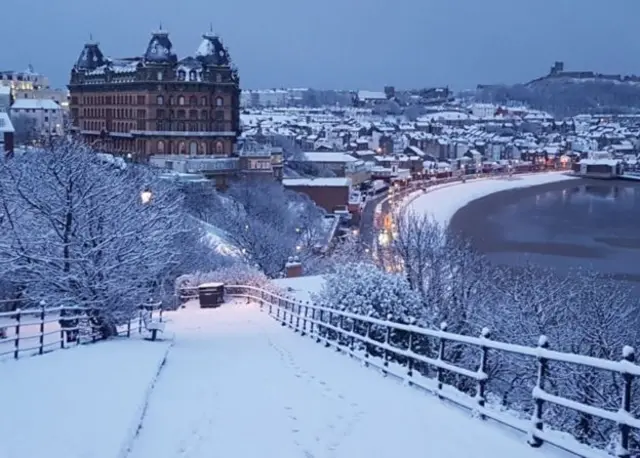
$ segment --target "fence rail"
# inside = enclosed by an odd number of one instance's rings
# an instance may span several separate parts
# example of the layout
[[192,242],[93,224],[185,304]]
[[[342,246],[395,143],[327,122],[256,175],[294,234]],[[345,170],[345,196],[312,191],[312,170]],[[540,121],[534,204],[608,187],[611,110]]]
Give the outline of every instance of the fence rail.
[[[603,450],[596,449],[567,438],[545,425],[543,414],[547,406],[554,405],[615,423],[619,432],[615,456],[622,458],[631,458],[630,443],[632,430],[640,430],[640,420],[632,415],[631,397],[635,378],[640,376],[640,366],[635,364],[635,350],[631,347],[624,347],[620,362],[550,350],[547,337],[541,336],[535,348],[492,340],[490,330],[485,327],[478,338],[447,332],[447,326],[443,323],[440,330],[422,328],[415,325],[393,322],[391,316],[383,320],[300,302],[277,293],[252,286],[226,285],[224,290],[228,296],[256,301],[284,326],[352,356],[389,374],[399,377],[414,385],[476,413],[480,418],[494,420],[528,435],[528,443],[533,447],[539,447],[546,442],[573,454],[589,458],[600,458],[607,456]],[[487,367],[489,352],[511,353],[531,359],[537,368],[536,384],[531,393],[532,413],[530,421],[523,421],[509,414],[489,408],[486,404],[486,388],[489,377]],[[559,362],[606,371],[621,376],[622,385],[619,411],[613,411],[575,401],[546,391],[549,380],[549,362]],[[477,370],[469,370],[445,359],[445,350],[450,343],[465,344],[477,349]],[[454,389],[447,389],[446,373],[469,379],[475,386],[475,396],[466,395]],[[420,339],[429,339],[436,344],[437,358],[429,357],[419,353],[415,348]],[[425,365],[436,372],[433,378],[422,377],[415,373],[419,365]],[[396,367],[394,361],[402,361],[402,365]],[[394,339],[400,333],[403,339]]]
[[[18,359],[22,356],[40,355],[54,350],[97,341],[100,337],[99,326],[92,321],[87,307],[48,307],[42,306],[36,308],[18,309],[7,312],[0,312],[0,358],[12,355],[14,359]],[[163,310],[160,303],[150,303],[139,307],[135,317],[116,327],[116,332],[118,336],[130,337],[134,333],[142,334],[147,328],[147,323],[155,321],[162,321]]]

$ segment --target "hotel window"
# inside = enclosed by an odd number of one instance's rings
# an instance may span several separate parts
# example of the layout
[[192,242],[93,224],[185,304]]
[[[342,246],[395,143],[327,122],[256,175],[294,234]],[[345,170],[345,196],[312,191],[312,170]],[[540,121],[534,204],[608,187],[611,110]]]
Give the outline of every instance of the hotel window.
[[163,96],[159,95],[158,94],[156,102],[158,106],[159,105],[163,105],[164,104],[164,100]]
[[224,154],[224,146],[222,142],[221,141],[217,141],[215,145],[216,154]]
[[182,95],[178,97],[178,105],[183,106],[185,104],[185,100],[184,95],[183,97]]
[[222,107],[224,105],[224,101],[222,97],[217,97],[216,100],[216,107]]

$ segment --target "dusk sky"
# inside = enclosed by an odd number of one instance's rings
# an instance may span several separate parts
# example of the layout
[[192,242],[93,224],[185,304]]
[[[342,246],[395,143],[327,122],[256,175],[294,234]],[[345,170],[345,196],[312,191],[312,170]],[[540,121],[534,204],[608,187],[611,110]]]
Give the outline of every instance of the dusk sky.
[[448,85],[456,89],[474,88],[477,83],[524,82],[546,73],[554,60],[564,60],[566,70],[591,70],[609,73],[640,73],[640,37],[637,31],[637,19],[640,15],[640,1],[635,0],[328,0],[313,2],[295,0],[106,0],[31,0],[26,11],[24,2],[3,1],[0,35],[0,70],[24,70],[31,63],[38,72],[49,75],[55,87],[67,84],[70,69],[91,32],[107,56],[119,57],[143,54],[151,32],[161,24],[168,30],[179,58],[194,53],[209,24],[221,35],[239,69],[243,88],[301,87],[381,90],[384,85],[407,88]]

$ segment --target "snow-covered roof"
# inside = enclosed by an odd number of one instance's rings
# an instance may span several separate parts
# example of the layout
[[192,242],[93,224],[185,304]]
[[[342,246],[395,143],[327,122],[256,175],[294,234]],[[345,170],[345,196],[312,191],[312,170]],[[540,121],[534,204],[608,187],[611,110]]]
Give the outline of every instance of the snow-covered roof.
[[282,182],[283,186],[288,187],[347,187],[351,186],[351,178],[333,177],[329,177],[327,178],[295,178],[283,179]]
[[3,112],[0,112],[0,133],[4,133],[6,132],[11,133],[15,132],[12,122],[7,113]]
[[1,86],[0,84],[0,95],[10,95],[11,91],[11,88],[8,86]]
[[12,106],[12,110],[19,109],[32,109],[37,110],[41,109],[52,110],[59,110],[62,108],[55,101],[48,99],[26,99],[22,98],[16,100]]
[[305,159],[308,161],[313,162],[337,163],[344,162],[344,163],[351,162],[355,162],[359,160],[343,152],[304,152]]
[[358,99],[362,101],[371,100],[386,100],[387,98],[384,92],[383,92],[360,90],[357,95]]

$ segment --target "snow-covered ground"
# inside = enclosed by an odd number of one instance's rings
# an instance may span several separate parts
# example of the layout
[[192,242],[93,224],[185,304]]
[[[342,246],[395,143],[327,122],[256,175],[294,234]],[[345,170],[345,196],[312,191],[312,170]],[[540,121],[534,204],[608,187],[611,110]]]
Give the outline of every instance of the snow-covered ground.
[[146,399],[170,345],[169,341],[150,342],[133,338],[100,343],[60,350],[41,356],[35,356],[15,361],[0,362],[0,458],[44,457],[85,458],[116,458],[124,456],[121,452],[128,444],[134,435],[143,412]]
[[316,275],[314,276],[308,276],[277,279],[272,281],[271,283],[278,288],[282,290],[284,295],[292,297],[296,300],[302,302],[313,302],[313,295],[321,292],[326,282],[324,275]]
[[[363,367],[356,361],[305,338],[281,326],[255,305],[237,301],[217,309],[201,309],[190,307],[171,313],[176,339],[153,391],[139,435],[134,442],[127,458],[207,458],[211,457],[274,458],[322,457],[349,458],[360,456],[383,458],[425,455],[441,458],[489,458],[502,457],[539,458],[556,454],[550,449],[532,449],[525,444],[525,438],[475,418],[438,400]],[[102,383],[102,396],[109,396],[109,385]]]
[[456,212],[461,208],[475,200],[496,192],[540,185],[562,181],[576,179],[576,177],[568,175],[563,172],[552,172],[545,174],[517,175],[510,177],[499,177],[491,179],[474,181],[452,185],[439,189],[435,189],[413,200],[406,207],[407,213],[430,214],[434,220],[443,225],[447,225]]

